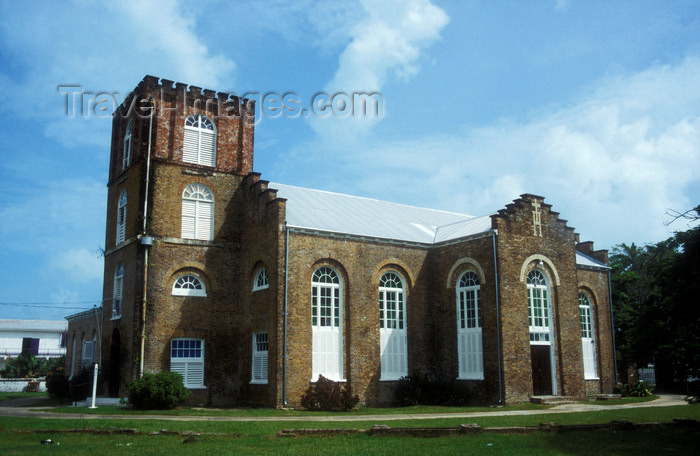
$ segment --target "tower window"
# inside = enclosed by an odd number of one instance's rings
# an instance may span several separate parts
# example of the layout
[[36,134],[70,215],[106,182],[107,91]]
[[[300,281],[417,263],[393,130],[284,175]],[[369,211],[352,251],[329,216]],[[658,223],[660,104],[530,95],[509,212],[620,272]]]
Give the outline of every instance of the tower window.
[[183,149],[183,162],[192,163],[209,166],[216,166],[216,130],[213,121],[207,117],[200,114],[196,114],[188,117],[185,122]]
[[211,190],[204,185],[195,183],[188,186],[183,192],[182,209],[182,238],[188,239],[211,240],[213,236],[213,207],[214,199]]
[[125,241],[126,212],[127,198],[126,190],[123,190],[120,195],[118,202],[117,224],[116,235],[116,243],[117,245]]
[[124,138],[123,152],[122,161],[122,169],[126,169],[130,163],[132,144],[132,127],[133,123],[132,120],[129,120],[126,130]]

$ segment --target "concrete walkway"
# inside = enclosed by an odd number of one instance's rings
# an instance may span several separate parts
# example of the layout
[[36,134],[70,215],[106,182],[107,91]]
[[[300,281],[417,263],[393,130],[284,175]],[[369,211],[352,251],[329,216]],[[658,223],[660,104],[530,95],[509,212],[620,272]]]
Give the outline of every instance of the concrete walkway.
[[[334,422],[357,422],[361,421],[380,422],[402,420],[422,420],[452,418],[462,418],[500,416],[533,415],[553,414],[635,408],[687,405],[682,395],[660,395],[658,399],[650,402],[636,403],[621,405],[600,405],[596,403],[587,403],[565,404],[548,409],[530,410],[502,411],[498,409],[490,409],[490,411],[419,414],[363,415],[305,416],[246,417],[226,416],[194,416],[150,415],[112,415],[46,412],[47,407],[33,407],[23,399],[17,399],[0,402],[0,415],[9,416],[60,419],[158,420],[175,421],[215,421],[248,422],[278,421],[299,422],[329,421]],[[35,398],[30,399],[36,403]]]

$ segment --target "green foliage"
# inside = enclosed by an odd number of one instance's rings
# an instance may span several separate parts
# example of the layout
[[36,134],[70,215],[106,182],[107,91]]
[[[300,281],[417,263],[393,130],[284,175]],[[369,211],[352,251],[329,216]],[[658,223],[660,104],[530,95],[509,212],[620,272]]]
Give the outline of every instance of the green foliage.
[[94,370],[91,368],[86,368],[81,366],[77,374],[70,379],[69,386],[69,396],[72,401],[82,401],[90,395],[92,388],[92,382],[94,374]]
[[700,376],[700,331],[696,331],[700,324],[700,306],[696,305],[700,290],[700,226],[681,232],[676,232],[673,237],[659,243],[641,247],[623,244],[613,248],[610,256],[611,276],[619,367],[642,366],[652,363],[656,366],[657,383],[667,387],[679,382],[684,382],[691,376]]
[[469,396],[465,386],[452,382],[432,380],[418,370],[412,374],[400,379],[396,392],[396,399],[399,404],[404,406],[417,405],[444,405],[459,406],[467,404]]
[[46,375],[46,387],[50,397],[64,399],[70,396],[69,382],[65,374],[63,366],[57,366],[50,373]]
[[623,397],[647,397],[653,395],[653,390],[652,386],[642,381],[638,381],[633,384],[616,384],[616,391]]
[[14,358],[10,358],[7,362],[6,368],[2,373],[3,378],[34,378],[43,377],[51,373],[54,368],[65,365],[65,357],[53,358],[48,359],[40,358],[37,359],[35,356],[25,352]]
[[133,382],[129,389],[129,402],[134,408],[141,409],[171,409],[185,402],[190,395],[190,391],[184,386],[182,377],[179,373],[171,372],[162,372],[155,374],[147,373],[141,378]]
[[35,356],[25,352],[14,358],[10,358],[7,362],[6,368],[3,375],[6,378],[36,378],[42,376],[42,371],[45,371],[46,361],[43,359],[36,359]]
[[310,385],[306,392],[301,396],[301,405],[308,410],[333,411],[348,411],[355,407],[359,401],[358,395],[353,396],[349,385],[341,386],[339,382],[335,382],[320,375],[318,381]]

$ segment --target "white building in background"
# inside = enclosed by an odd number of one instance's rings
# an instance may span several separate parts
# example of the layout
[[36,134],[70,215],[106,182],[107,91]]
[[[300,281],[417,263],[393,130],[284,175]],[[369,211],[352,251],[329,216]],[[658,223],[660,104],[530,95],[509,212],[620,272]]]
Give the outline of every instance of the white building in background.
[[24,351],[28,352],[39,358],[57,358],[66,354],[66,334],[68,321],[23,320],[9,319],[0,319],[0,370],[5,369],[8,358],[16,357]]

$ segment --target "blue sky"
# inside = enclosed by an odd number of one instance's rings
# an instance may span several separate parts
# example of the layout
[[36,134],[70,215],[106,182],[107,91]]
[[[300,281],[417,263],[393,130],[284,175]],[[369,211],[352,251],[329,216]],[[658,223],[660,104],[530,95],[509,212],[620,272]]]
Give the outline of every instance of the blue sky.
[[203,1],[173,2],[0,2],[0,156],[0,318],[57,319],[100,303],[103,271],[99,251],[104,245],[107,171],[112,109],[67,117],[66,96],[58,87],[72,85],[92,93],[108,92],[123,99],[146,74],[237,94],[295,93],[305,109],[316,93],[380,92],[384,103],[383,117],[259,116],[255,140],[255,169],[273,181],[477,215],[492,214],[523,193],[541,194],[582,237],[602,249],[616,244],[657,242],[688,226],[680,221],[665,227],[667,209],[686,210],[700,203],[700,3],[696,1],[424,1]]

